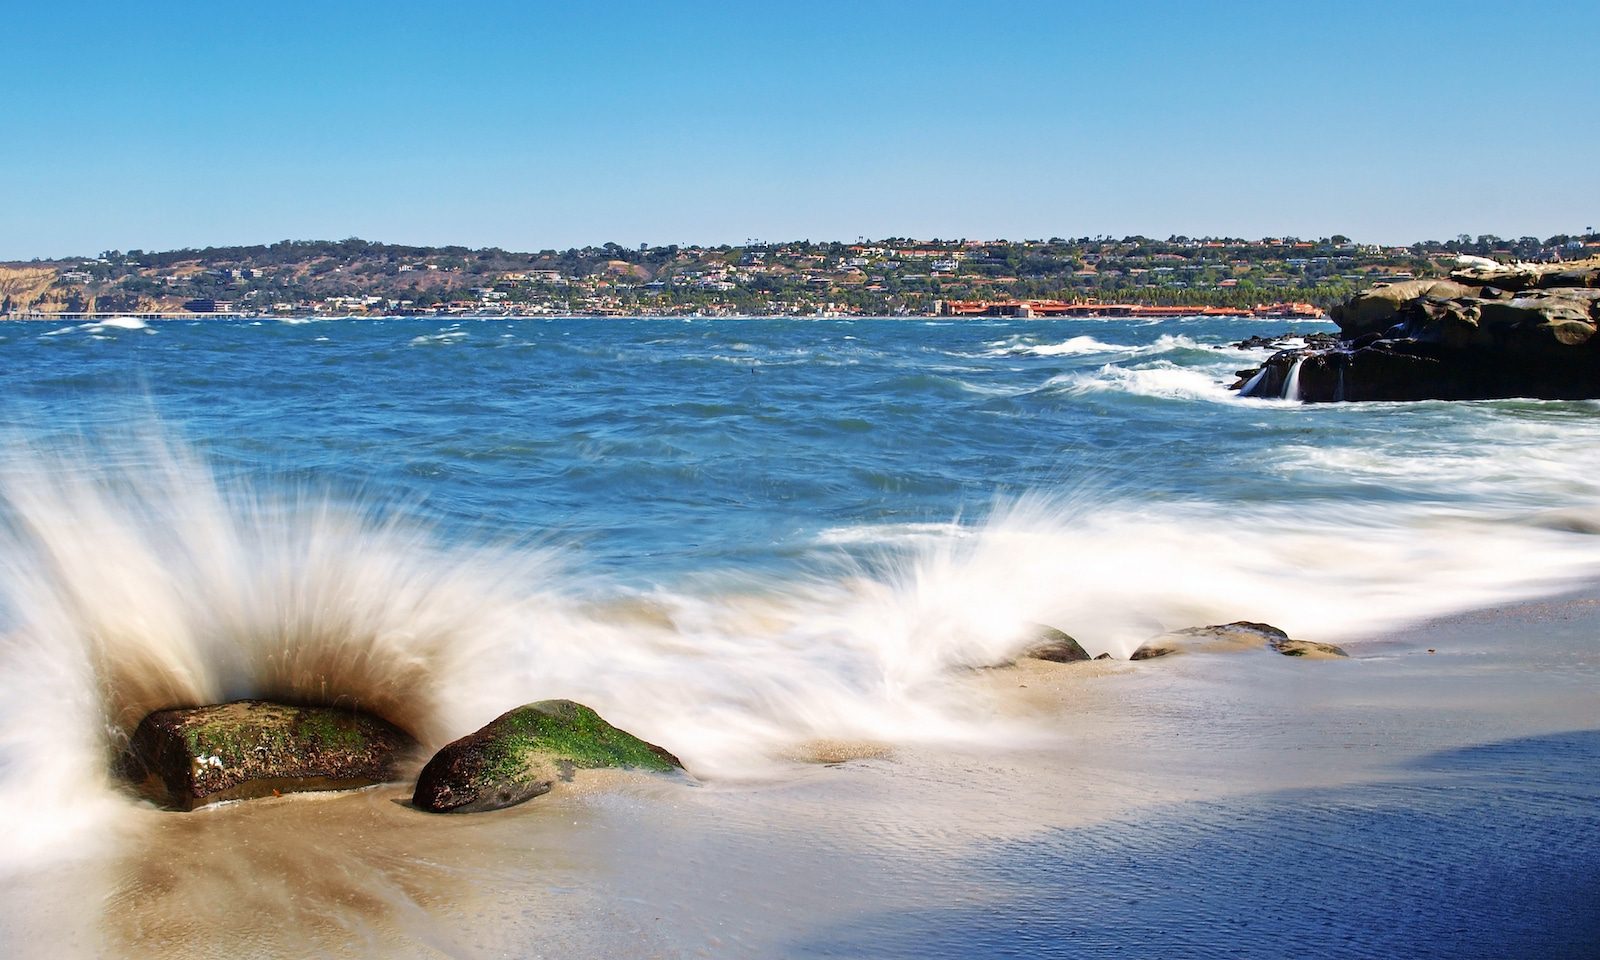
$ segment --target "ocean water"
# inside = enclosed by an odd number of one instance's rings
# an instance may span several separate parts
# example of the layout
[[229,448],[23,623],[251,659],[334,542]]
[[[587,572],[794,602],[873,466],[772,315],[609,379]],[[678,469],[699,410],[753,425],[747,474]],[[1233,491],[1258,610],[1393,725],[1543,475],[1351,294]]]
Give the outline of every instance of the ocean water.
[[1249,335],[1284,332],[1285,321],[1193,320],[407,319],[16,323],[0,326],[0,395],[9,426],[0,455],[0,815],[20,826],[0,861],[7,876],[103,855],[136,804],[109,776],[107,759],[148,710],[252,695],[362,703],[438,745],[531,698],[572,697],[680,755],[705,783],[775,784],[829,750],[963,750],[1042,737],[965,680],[971,669],[1010,662],[1044,622],[1119,660],[1160,630],[1240,619],[1270,621],[1303,638],[1362,644],[1430,617],[1569,590],[1600,574],[1600,403],[1539,401],[1319,405],[1239,399],[1226,386],[1269,353],[1232,346]]

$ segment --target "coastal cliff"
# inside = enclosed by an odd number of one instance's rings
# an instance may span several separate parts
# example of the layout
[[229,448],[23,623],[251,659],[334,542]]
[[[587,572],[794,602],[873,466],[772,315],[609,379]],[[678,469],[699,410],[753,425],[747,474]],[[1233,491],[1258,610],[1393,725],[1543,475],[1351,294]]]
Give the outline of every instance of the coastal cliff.
[[15,266],[0,266],[0,312],[8,312],[12,309],[31,308],[38,304],[48,301],[48,293],[58,278],[58,270],[49,267]]
[[1585,399],[1600,397],[1600,338],[1595,337],[1600,314],[1600,261],[1599,257],[1575,262],[1543,264],[1501,264],[1480,258],[1465,258],[1447,280],[1417,280],[1375,286],[1331,309],[1330,318],[1341,327],[1336,342],[1279,351],[1257,369],[1243,371],[1234,387],[1242,396],[1320,402],[1376,400],[1455,400],[1508,398]]

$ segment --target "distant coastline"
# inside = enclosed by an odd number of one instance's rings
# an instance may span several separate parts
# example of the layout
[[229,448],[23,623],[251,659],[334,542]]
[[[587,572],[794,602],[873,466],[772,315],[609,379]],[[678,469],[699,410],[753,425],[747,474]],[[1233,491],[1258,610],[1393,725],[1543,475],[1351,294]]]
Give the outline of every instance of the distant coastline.
[[1311,317],[1373,283],[1445,276],[1459,254],[1538,262],[1578,259],[1600,251],[1600,233],[1509,240],[1487,235],[1394,246],[1361,243],[1341,235],[1313,240],[1294,238],[1105,237],[1019,241],[890,239],[854,243],[750,242],[735,246],[605,246],[534,252],[383,244],[356,239],[165,251],[106,251],[94,257],[0,263],[0,318],[63,319],[129,315],[151,318],[221,316],[1111,316],[1216,313]]

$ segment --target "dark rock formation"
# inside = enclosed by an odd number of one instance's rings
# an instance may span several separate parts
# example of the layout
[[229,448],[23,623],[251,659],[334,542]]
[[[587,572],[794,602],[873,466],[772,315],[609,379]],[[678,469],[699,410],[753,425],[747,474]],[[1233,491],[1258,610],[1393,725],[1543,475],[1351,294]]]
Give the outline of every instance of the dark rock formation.
[[1024,652],[1023,657],[1062,663],[1085,661],[1091,659],[1075,638],[1057,629],[1044,625],[1033,625],[1037,637]]
[[127,770],[147,794],[164,805],[183,810],[225,800],[259,797],[285,792],[352,788],[394,779],[396,763],[416,745],[406,733],[379,718],[351,710],[326,707],[301,707],[246,699],[221,705],[165,710],[151,714],[139,724],[130,742]]
[[1536,398],[1549,399],[1586,399],[1600,397],[1600,339],[1595,336],[1600,314],[1600,259],[1571,264],[1499,265],[1476,262],[1453,273],[1451,280],[1422,280],[1376,286],[1330,311],[1341,332],[1338,342],[1281,351],[1256,370],[1242,372],[1235,386],[1244,396],[1296,399],[1311,402],[1380,400]]
[[575,769],[609,767],[670,771],[683,766],[674,755],[610,725],[589,708],[566,699],[533,703],[511,710],[474,733],[446,745],[426,765],[419,776],[413,798],[414,806],[430,812],[481,812],[515,805],[548,792],[557,780],[570,780]]
[[1348,656],[1343,650],[1335,645],[1292,639],[1283,631],[1268,624],[1244,621],[1229,624],[1196,627],[1170,632],[1152,639],[1139,647],[1129,659],[1144,660],[1180,653],[1215,652],[1231,652],[1265,648],[1284,655],[1316,658]]

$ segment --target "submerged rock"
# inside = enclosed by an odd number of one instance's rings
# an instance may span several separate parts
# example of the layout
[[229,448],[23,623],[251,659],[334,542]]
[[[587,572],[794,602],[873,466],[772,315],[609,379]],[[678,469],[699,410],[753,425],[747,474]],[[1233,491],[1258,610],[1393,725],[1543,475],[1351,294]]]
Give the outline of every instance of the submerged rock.
[[1288,656],[1329,657],[1346,657],[1346,653],[1337,645],[1292,639],[1283,631],[1269,624],[1245,621],[1238,621],[1228,624],[1188,628],[1163,634],[1141,645],[1131,656],[1131,660],[1145,660],[1178,653],[1229,652],[1265,648]]
[[149,796],[166,806],[186,811],[218,801],[259,797],[285,792],[344,789],[393,780],[396,763],[416,745],[409,735],[378,717],[344,708],[295,706],[256,700],[244,700],[226,704],[159,711],[146,717],[137,727],[130,742],[127,770]]
[[1023,657],[1054,662],[1073,662],[1086,661],[1092,659],[1075,638],[1055,628],[1045,625],[1033,625],[1035,639],[1022,654]]
[[610,767],[635,768],[665,772],[683,767],[671,753],[610,725],[592,709],[568,700],[550,700],[529,704],[507,712],[474,733],[446,745],[426,765],[419,776],[413,798],[416,807],[432,812],[481,812],[515,805],[548,792],[557,780],[570,780],[574,769]]

